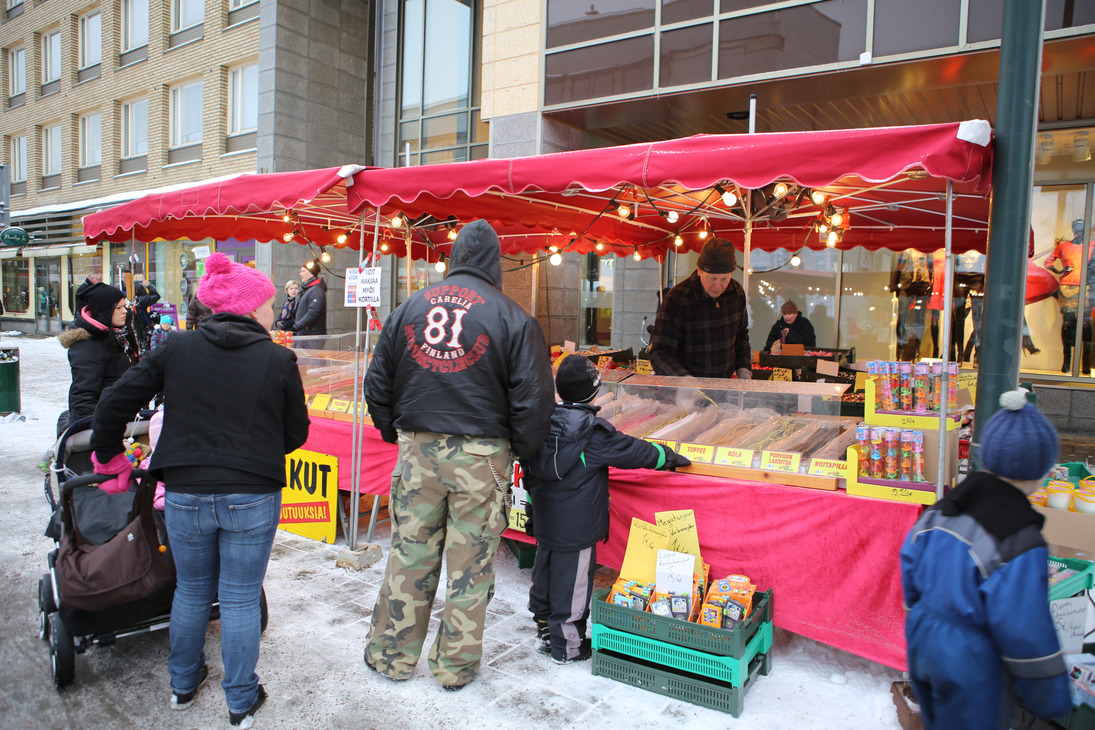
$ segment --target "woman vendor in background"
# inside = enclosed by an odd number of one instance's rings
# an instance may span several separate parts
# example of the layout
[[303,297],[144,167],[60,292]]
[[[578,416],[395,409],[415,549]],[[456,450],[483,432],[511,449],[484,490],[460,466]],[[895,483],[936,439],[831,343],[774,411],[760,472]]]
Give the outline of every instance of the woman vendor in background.
[[782,317],[774,323],[770,331],[764,348],[774,354],[780,354],[783,344],[800,344],[807,348],[816,347],[816,336],[812,325],[809,320],[800,314],[796,304],[792,301],[787,301],[781,307]]

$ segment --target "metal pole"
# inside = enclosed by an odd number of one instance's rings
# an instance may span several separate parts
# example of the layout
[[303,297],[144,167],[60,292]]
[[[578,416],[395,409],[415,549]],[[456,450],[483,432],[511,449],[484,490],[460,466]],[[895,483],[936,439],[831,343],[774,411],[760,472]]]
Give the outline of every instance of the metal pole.
[[978,457],[980,433],[987,421],[999,408],[999,395],[1016,387],[1018,382],[1022,316],[1025,298],[1027,246],[1029,237],[1033,176],[1033,163],[1041,63],[1045,0],[1005,0],[1000,55],[993,186],[994,199],[991,213],[974,425],[970,451],[970,469],[981,468]]
[[[380,234],[380,206],[377,206],[374,221],[373,246],[371,262],[374,266],[377,262],[377,251]],[[377,515],[380,498],[380,495],[375,495],[370,515],[370,520],[366,540],[367,543],[372,543],[374,531],[377,520]],[[368,361],[371,336],[371,330],[367,327],[366,332],[365,351],[364,355],[365,359],[366,371],[368,370],[369,360]],[[357,445],[359,452],[361,447],[361,439],[359,439]],[[362,230],[364,225],[364,209],[362,215]]]
[[[360,374],[361,314],[362,307],[357,306],[355,315],[354,376],[352,435],[351,434],[351,511],[352,519],[347,536],[349,550],[353,551],[357,549],[360,493],[360,451],[361,419],[360,414],[361,378]],[[363,267],[364,244],[364,214],[363,212],[359,234],[359,253],[358,268]]]
[[942,499],[945,487],[948,438],[947,440],[949,377],[948,371],[952,322],[952,308],[951,304],[953,295],[954,265],[952,249],[953,184],[951,180],[947,180],[945,234],[945,277],[942,333],[941,337],[945,347],[941,348],[942,356],[941,390],[939,400],[939,438],[937,459],[936,492],[936,500]]

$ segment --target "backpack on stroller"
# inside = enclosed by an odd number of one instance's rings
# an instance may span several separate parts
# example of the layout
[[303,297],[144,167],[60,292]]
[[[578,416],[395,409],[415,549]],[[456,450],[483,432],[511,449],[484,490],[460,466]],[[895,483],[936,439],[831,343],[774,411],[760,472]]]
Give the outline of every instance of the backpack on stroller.
[[[96,645],[109,646],[119,638],[167,628],[175,585],[174,574],[162,513],[151,509],[156,479],[137,469],[128,491],[112,496],[96,486],[112,477],[93,473],[90,449],[90,419],[80,419],[64,431],[50,452],[51,462],[44,490],[53,511],[45,534],[56,541],[56,546],[47,556],[48,571],[38,579],[39,637],[49,641],[52,680],[58,689],[72,683],[75,673],[75,656]],[[130,424],[126,436],[138,439],[148,433],[147,419]],[[266,627],[267,609],[264,593],[261,599],[262,629]],[[219,619],[219,605],[214,603],[209,620]]]

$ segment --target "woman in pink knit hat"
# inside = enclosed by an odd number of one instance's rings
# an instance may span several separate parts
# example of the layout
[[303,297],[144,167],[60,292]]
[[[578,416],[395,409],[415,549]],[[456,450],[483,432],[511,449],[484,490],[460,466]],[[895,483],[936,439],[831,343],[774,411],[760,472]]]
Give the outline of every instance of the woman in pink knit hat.
[[165,483],[165,520],[178,577],[170,621],[171,652],[167,660],[172,689],[170,707],[181,710],[189,707],[210,673],[203,650],[211,603],[220,601],[222,680],[232,726],[249,727],[267,696],[255,673],[259,651],[261,589],[279,517],[286,456],[306,441],[309,427],[303,389],[293,352],[271,341],[275,288],[266,275],[217,253],[207,258],[197,295],[214,313],[203,318],[196,331],[175,333],[104,393],[95,412],[91,445],[97,472],[118,476],[102,486],[108,491],[125,489],[129,479],[129,463],[122,450],[124,425],[157,393],[164,392],[163,430],[148,467]]

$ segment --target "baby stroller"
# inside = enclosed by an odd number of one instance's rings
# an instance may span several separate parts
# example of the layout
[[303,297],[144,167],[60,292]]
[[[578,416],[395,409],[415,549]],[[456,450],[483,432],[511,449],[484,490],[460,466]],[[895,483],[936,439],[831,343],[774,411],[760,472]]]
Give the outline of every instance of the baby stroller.
[[[152,509],[156,480],[142,470],[134,470],[129,491],[112,496],[97,487],[113,477],[93,473],[90,448],[90,419],[80,419],[64,431],[50,452],[51,462],[44,489],[53,512],[46,533],[57,545],[47,556],[48,571],[38,579],[39,637],[49,642],[52,680],[59,690],[74,681],[76,655],[93,646],[110,646],[116,639],[167,628],[175,585],[174,574],[162,513]],[[126,436],[138,439],[147,434],[149,420],[145,417],[129,425]],[[261,596],[262,628],[268,623],[265,593]],[[219,619],[219,604],[213,603],[210,620]]]

